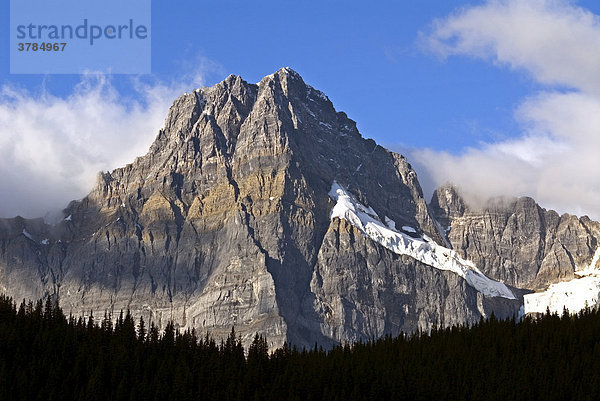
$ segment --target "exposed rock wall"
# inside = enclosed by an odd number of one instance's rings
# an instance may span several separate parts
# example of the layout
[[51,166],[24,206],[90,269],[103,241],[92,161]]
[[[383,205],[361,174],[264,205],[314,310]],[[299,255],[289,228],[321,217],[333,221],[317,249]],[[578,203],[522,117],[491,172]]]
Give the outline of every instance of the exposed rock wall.
[[542,209],[533,199],[526,197],[515,199],[493,199],[481,208],[469,208],[456,189],[450,186],[444,186],[435,190],[431,203],[432,212],[438,221],[446,227],[447,237],[453,248],[464,257],[473,261],[488,276],[519,288],[542,289],[553,283],[574,278],[574,271],[588,267],[600,242],[600,224],[585,217],[580,218],[567,214],[560,216],[555,211]]
[[[399,226],[409,226],[442,244],[444,239],[426,204],[415,173],[405,158],[361,137],[354,122],[341,112],[337,112],[324,94],[305,84],[298,74],[286,68],[264,78],[259,84],[250,84],[233,75],[211,88],[200,89],[177,98],[149,152],[125,167],[100,174],[97,185],[85,199],[71,203],[65,210],[65,219],[53,227],[40,220],[13,219],[0,221],[0,289],[17,299],[56,295],[67,313],[103,316],[105,309],[115,314],[126,309],[162,327],[171,319],[180,327],[226,336],[233,325],[247,344],[256,332],[266,334],[272,346],[281,346],[285,340],[301,346],[323,345],[473,321],[492,312],[509,317],[518,310],[520,302],[485,298],[453,273],[438,271],[411,258],[394,255],[338,219],[329,220],[333,203],[327,194],[335,178],[363,204],[374,209],[382,221],[388,216]],[[496,277],[518,285],[544,274],[544,258],[524,253],[536,268],[494,267],[495,259],[471,249],[473,231],[464,232],[469,241],[462,251]],[[584,260],[589,243],[582,245],[567,228],[555,231],[558,237],[575,241],[566,245],[576,260]],[[507,226],[504,216],[494,216],[491,231]],[[453,228],[450,237],[458,245],[459,230]],[[538,223],[549,224],[553,217],[548,215]],[[554,253],[558,259],[565,256],[558,247]]]

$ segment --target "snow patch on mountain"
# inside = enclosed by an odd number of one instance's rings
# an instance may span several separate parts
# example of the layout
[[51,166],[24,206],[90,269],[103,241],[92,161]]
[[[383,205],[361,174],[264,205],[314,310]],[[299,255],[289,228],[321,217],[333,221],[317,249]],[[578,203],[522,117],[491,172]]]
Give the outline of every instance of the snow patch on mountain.
[[22,231],[22,234],[27,238],[31,240],[33,240],[33,239],[30,233],[24,228]]
[[408,255],[421,262],[437,269],[451,271],[465,279],[468,284],[487,297],[502,297],[510,299],[516,299],[513,293],[505,284],[491,279],[486,276],[470,261],[462,259],[455,251],[441,246],[425,235],[420,238],[413,238],[392,228],[381,222],[373,209],[365,206],[354,199],[343,186],[334,181],[328,195],[337,203],[331,211],[330,219],[338,218],[344,219],[357,228],[369,238],[395,253],[401,255]]
[[545,291],[524,295],[524,305],[525,313],[545,313],[548,309],[552,313],[562,313],[565,308],[572,314],[576,313],[587,307],[592,307],[596,305],[600,299],[600,270],[596,266],[600,258],[600,245],[596,251],[589,266],[582,270],[574,272],[578,277],[574,279],[550,285]]
[[385,216],[384,220],[387,227],[393,230],[397,229],[396,228],[395,221],[391,220],[389,217]]

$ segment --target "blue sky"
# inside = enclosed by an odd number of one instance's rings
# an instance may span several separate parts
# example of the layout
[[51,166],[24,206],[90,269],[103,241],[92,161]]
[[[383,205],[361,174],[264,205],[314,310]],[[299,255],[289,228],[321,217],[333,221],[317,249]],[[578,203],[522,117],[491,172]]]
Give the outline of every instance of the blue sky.
[[[154,77],[170,80],[196,69],[202,60],[215,65],[204,67],[205,85],[212,85],[232,73],[254,82],[284,66],[290,66],[300,73],[307,82],[328,94],[337,109],[346,111],[356,121],[362,134],[389,146],[394,144],[457,151],[473,142],[500,135],[509,135],[512,123],[511,112],[518,100],[528,92],[532,83],[517,74],[476,61],[458,58],[444,62],[420,48],[418,41],[419,31],[427,30],[434,18],[442,18],[467,2],[426,0],[417,2],[308,1],[303,3],[274,1],[152,1],[152,68]],[[0,69],[0,79],[5,82],[18,83],[35,91],[43,83],[51,93],[63,96],[68,95],[79,81],[79,76],[10,75],[6,58]],[[114,76],[114,83],[124,95],[130,95],[129,76]]]
[[[387,144],[400,142],[415,146],[431,146],[436,148],[457,150],[480,134],[471,131],[477,120],[498,121],[504,125],[501,109],[510,110],[515,101],[524,91],[519,78],[482,64],[459,60],[446,64],[420,51],[416,43],[419,31],[427,28],[433,18],[442,17],[461,3],[456,1],[383,2],[376,6],[370,2],[285,2],[214,2],[199,7],[192,2],[179,8],[177,12],[169,12],[173,7],[154,2],[154,49],[173,48],[168,51],[169,57],[153,57],[153,69],[159,74],[169,74],[178,68],[178,62],[199,54],[222,65],[223,73],[210,77],[217,81],[229,73],[241,75],[250,82],[257,82],[264,76],[283,66],[290,66],[299,72],[307,82],[327,93],[338,109],[345,111],[357,121],[363,134]],[[173,36],[160,36],[171,27],[184,25],[184,29],[173,30]],[[496,94],[492,101],[489,92]]]
[[[211,85],[234,73],[252,83],[286,65],[298,71],[308,83],[324,91],[338,108],[356,120],[361,133],[390,148],[406,151],[417,166],[427,189],[450,178],[479,195],[531,195],[551,208],[599,217],[600,209],[592,206],[600,196],[600,190],[585,194],[591,176],[585,176],[580,190],[570,193],[567,173],[562,188],[539,187],[546,164],[530,153],[547,145],[550,150],[570,145],[555,130],[562,122],[553,122],[551,127],[532,114],[547,98],[532,101],[536,96],[552,94],[598,94],[573,78],[578,73],[576,67],[571,75],[560,73],[570,68],[547,69],[526,58],[530,45],[540,49],[540,44],[514,43],[543,32],[542,42],[560,42],[557,38],[572,35],[584,51],[600,53],[592,37],[599,31],[597,16],[600,12],[598,1],[535,0],[531,10],[523,0],[481,1],[430,0],[390,2],[324,1],[291,2],[281,1],[152,1],[152,76],[118,75],[96,79],[83,78],[89,89],[81,89],[82,77],[74,75],[9,75],[8,50],[8,1],[4,0],[1,13],[5,34],[0,36],[0,50],[5,56],[0,64],[0,84],[21,94],[20,100],[1,98],[6,112],[19,113],[35,108],[35,100],[42,92],[52,98],[42,105],[59,104],[66,110],[95,99],[124,127],[145,128],[128,114],[137,109],[139,117],[144,118],[144,106],[163,119],[167,107],[179,91],[190,90],[195,83]],[[84,163],[87,170],[115,168],[132,154],[111,155],[107,150],[91,149],[89,157],[95,161],[90,166],[59,148],[52,157],[61,180],[69,178],[69,169]],[[525,170],[508,171],[500,177],[464,176],[460,174],[495,156],[498,164],[487,164],[481,171],[494,172],[506,159],[496,157],[499,152],[518,154]],[[21,201],[3,196],[0,203],[16,205],[0,210],[0,214],[40,212],[38,205],[20,211]],[[155,135],[155,131],[130,138],[125,147],[139,153]],[[571,19],[564,23],[590,28],[573,34],[570,29],[543,31],[564,15]],[[76,197],[92,181],[88,173],[63,193]],[[0,170],[23,168],[25,161],[17,157],[18,148],[3,148],[0,138],[0,150],[13,153],[15,165],[0,165]],[[13,172],[10,183],[29,198],[39,193],[19,187],[19,175]],[[518,37],[511,37],[510,24],[525,29]],[[569,49],[549,46],[548,52],[563,52],[568,59]],[[590,199],[582,203],[567,202],[571,195]],[[453,41],[470,33],[475,35],[460,45]],[[527,177],[515,183],[506,181],[506,175]],[[61,141],[59,120],[52,134],[57,141]],[[122,135],[107,136],[99,142],[118,141]],[[426,160],[439,158],[444,161],[435,166]],[[488,186],[489,181],[501,181],[497,188]],[[560,197],[550,195],[553,190],[562,190]],[[562,63],[542,53],[554,64]],[[148,106],[158,96],[165,99]],[[70,162],[59,161],[61,153]],[[592,162],[581,168],[594,169]],[[57,194],[55,204],[64,201]],[[34,129],[21,124],[18,129]],[[140,95],[140,82],[146,86]]]

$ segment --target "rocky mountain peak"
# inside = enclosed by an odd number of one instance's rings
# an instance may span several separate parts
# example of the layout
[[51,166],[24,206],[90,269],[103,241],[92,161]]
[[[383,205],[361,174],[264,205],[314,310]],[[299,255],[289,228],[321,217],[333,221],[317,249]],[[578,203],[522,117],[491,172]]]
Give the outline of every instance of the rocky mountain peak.
[[440,224],[444,227],[448,227],[452,220],[461,217],[466,211],[467,207],[461,195],[459,194],[458,189],[451,184],[448,183],[434,190],[430,203],[431,210]]
[[481,205],[469,206],[458,190],[448,183],[434,191],[431,203],[431,210],[435,217],[446,229],[448,239],[453,248],[464,257],[474,262],[490,277],[520,288],[545,289],[551,284],[575,278],[578,272],[590,265],[598,248],[600,236],[600,224],[585,217],[580,218],[569,214],[560,215],[554,211],[542,208],[531,197],[507,198],[503,197],[493,198]]
[[234,201],[239,202],[238,179],[252,172],[262,174],[273,169],[299,174],[317,186],[320,193],[326,195],[334,179],[346,185],[363,203],[373,206],[381,216],[395,219],[399,224],[414,227],[441,241],[441,237],[430,215],[414,170],[403,156],[388,152],[373,141],[362,138],[354,123],[345,113],[336,111],[326,95],[305,83],[300,75],[287,66],[264,78],[257,84],[248,83],[238,76],[232,75],[211,88],[202,88],[178,97],[169,111],[163,127],[147,154],[128,166],[100,176],[97,187],[89,199],[105,208],[118,209],[122,204],[140,207],[158,191],[165,196],[184,219],[199,194],[224,182],[232,188]]
[[337,110],[325,94],[305,83],[300,75],[286,66],[254,85],[233,74],[214,86],[187,93],[175,100],[149,151],[126,166],[100,174],[97,184],[88,196],[67,206],[64,219],[53,227],[29,220],[3,220],[0,225],[0,288],[17,298],[38,298],[48,294],[58,297],[66,311],[77,315],[126,309],[162,327],[171,319],[179,326],[226,336],[233,325],[248,343],[257,331],[267,336],[271,344],[326,345],[474,321],[493,312],[498,316],[513,316],[522,304],[522,293],[501,283],[529,288],[574,275],[576,266],[588,263],[600,231],[597,223],[545,211],[529,199],[516,200],[505,207],[472,210],[451,185],[437,190],[430,205],[426,204],[416,173],[406,159],[361,136],[354,121]]

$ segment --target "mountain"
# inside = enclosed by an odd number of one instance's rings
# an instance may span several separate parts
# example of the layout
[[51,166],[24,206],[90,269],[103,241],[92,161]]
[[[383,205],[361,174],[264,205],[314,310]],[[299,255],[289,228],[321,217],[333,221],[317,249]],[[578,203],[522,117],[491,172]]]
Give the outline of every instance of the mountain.
[[[415,172],[404,156],[389,151],[360,135],[353,120],[335,109],[325,94],[306,84],[296,72],[286,67],[252,85],[234,74],[217,85],[187,93],[176,100],[148,153],[125,167],[100,174],[96,186],[84,199],[72,202],[64,211],[64,220],[52,226],[39,219],[14,218],[0,221],[0,290],[18,300],[50,295],[59,299],[64,312],[101,319],[106,311],[115,315],[129,308],[136,319],[141,316],[163,328],[172,319],[178,328],[209,332],[216,337],[226,337],[234,325],[246,345],[256,333],[264,334],[272,347],[286,342],[310,347],[317,343],[327,347],[340,342],[361,340],[476,321],[493,313],[500,318],[521,314],[524,294],[557,279],[572,277],[576,264],[586,262],[597,241],[598,223],[544,211],[530,200],[518,201],[504,212],[484,211],[488,224],[480,227],[476,216],[452,188],[437,190],[430,206],[425,200]],[[572,265],[562,265],[565,255]]]
[[444,226],[447,238],[453,248],[461,257],[473,261],[488,277],[516,287],[540,291],[540,293],[525,296],[525,312],[542,313],[548,308],[559,313],[566,307],[574,313],[586,306],[594,306],[600,299],[600,223],[591,220],[586,216],[581,218],[568,214],[558,215],[555,211],[543,209],[530,197],[490,199],[485,205],[476,208],[470,207],[453,185],[444,185],[434,192],[430,205],[433,216]]

